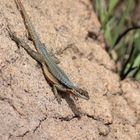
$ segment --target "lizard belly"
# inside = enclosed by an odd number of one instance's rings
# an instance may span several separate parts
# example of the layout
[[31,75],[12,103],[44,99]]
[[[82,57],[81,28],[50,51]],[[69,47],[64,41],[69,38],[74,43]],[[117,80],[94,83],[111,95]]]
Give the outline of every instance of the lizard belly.
[[42,67],[45,77],[48,81],[50,84],[55,85],[53,84],[59,85],[60,84],[58,80],[49,72],[48,68],[45,63],[42,63]]

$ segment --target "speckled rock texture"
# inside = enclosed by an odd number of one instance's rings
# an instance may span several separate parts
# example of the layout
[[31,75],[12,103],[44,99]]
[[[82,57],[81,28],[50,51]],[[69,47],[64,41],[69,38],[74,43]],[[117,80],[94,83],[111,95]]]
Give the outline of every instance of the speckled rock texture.
[[[22,18],[13,0],[0,0],[0,140],[140,140],[140,84],[130,80],[121,81],[115,71],[115,65],[106,52],[104,48],[104,42],[99,32],[100,28],[100,25],[89,1],[85,0],[21,0],[27,11],[40,37],[41,41],[45,44],[48,49],[53,51],[60,60],[60,65],[70,78],[74,82],[89,92],[90,100],[86,101],[81,99],[75,100],[66,94],[62,95],[62,102],[60,105],[55,99],[51,88],[45,79],[39,64],[29,56],[23,48],[19,49],[15,43],[10,39],[6,29],[8,23],[13,31],[20,37],[26,38],[27,33]],[[27,42],[32,48],[34,47],[31,41]],[[93,36],[91,38],[91,32]]]

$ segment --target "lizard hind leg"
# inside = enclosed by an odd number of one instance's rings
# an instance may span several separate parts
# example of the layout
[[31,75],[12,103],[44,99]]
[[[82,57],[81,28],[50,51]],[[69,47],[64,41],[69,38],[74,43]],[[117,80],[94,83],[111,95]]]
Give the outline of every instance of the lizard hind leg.
[[[53,51],[52,47],[48,52],[49,52],[49,54],[55,63],[58,64],[60,63],[59,59],[57,58],[53,52]],[[45,51],[47,51],[44,43],[42,43],[42,47],[43,46]]]
[[60,62],[58,58],[53,54],[52,53],[51,57],[56,64],[59,64]]
[[26,50],[26,51],[32,58],[41,63],[44,61],[41,55],[37,52],[30,48],[28,44],[22,39],[18,38],[15,33],[14,33],[10,30],[8,28],[9,35],[12,40],[16,42],[15,43],[19,46],[20,46]]

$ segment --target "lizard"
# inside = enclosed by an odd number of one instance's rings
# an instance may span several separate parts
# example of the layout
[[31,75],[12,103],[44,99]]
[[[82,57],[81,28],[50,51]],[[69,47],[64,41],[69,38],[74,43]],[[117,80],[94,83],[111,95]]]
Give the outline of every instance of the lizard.
[[14,0],[17,6],[17,7],[21,14],[26,28],[30,38],[32,41],[37,51],[32,50],[26,42],[19,38],[9,29],[8,29],[10,37],[14,41],[19,45],[25,49],[30,56],[41,64],[45,77],[47,80],[52,86],[53,91],[55,96],[59,103],[61,102],[61,99],[57,91],[64,92],[74,95],[75,97],[79,97],[88,100],[89,98],[89,96],[87,91],[74,84],[68,77],[65,73],[57,64],[53,58],[49,53],[44,44],[41,42],[39,37],[25,9],[20,0]]

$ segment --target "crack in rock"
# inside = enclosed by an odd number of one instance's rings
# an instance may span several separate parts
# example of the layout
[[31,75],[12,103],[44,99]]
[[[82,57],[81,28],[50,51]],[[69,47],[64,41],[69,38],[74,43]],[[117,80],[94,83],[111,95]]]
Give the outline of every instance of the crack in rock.
[[22,138],[26,136],[30,131],[28,130],[26,131],[22,134],[15,136],[18,137],[22,137]]
[[5,97],[1,97],[0,95],[0,100],[5,102],[9,104],[13,109],[19,116],[25,116],[23,114],[18,111],[18,110],[14,105],[11,99]]
[[66,121],[67,121],[67,122],[72,120],[76,118],[79,119],[82,117],[77,115],[72,116],[71,115],[64,117],[52,117],[55,119],[59,119],[61,122]]
[[40,121],[39,119],[39,124],[37,125],[33,131],[33,133],[35,133],[41,125],[43,121],[44,122],[47,118],[48,117],[46,117],[42,118]]
[[104,124],[105,125],[110,125],[114,122],[112,121],[108,122],[110,121],[107,122],[103,122],[100,118],[96,118],[95,116],[88,114],[86,114],[87,117],[92,119],[96,121],[98,121]]

